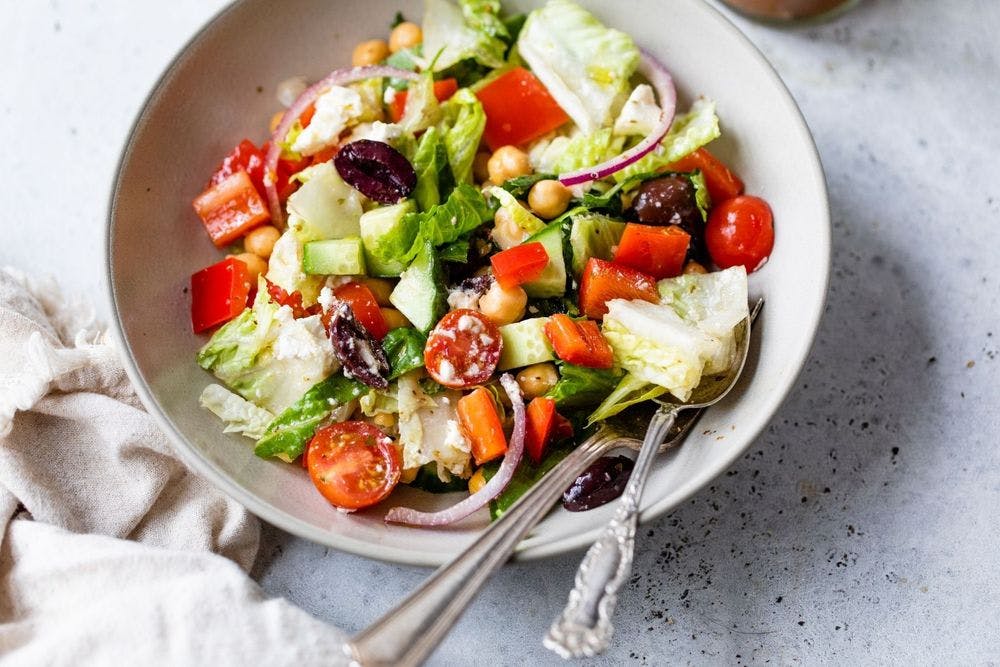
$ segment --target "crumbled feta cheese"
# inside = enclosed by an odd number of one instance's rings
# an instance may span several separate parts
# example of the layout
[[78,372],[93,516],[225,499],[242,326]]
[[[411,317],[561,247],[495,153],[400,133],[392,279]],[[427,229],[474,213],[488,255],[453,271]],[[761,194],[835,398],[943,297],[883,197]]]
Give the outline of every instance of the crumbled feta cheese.
[[361,95],[355,90],[341,86],[334,86],[315,101],[315,113],[310,123],[296,138],[291,150],[307,155],[311,155],[337,142],[341,133],[360,118],[364,111]]
[[397,124],[375,121],[372,123],[362,123],[356,126],[352,131],[349,137],[348,141],[354,141],[365,139],[390,144],[402,137],[405,132],[401,126]]
[[478,311],[479,294],[475,291],[459,289],[450,290],[447,300],[449,307],[454,310],[461,309],[469,309]]
[[321,290],[317,300],[324,311],[327,311],[331,309],[336,300],[332,290],[329,286],[324,286]]
[[452,363],[447,360],[441,360],[438,369],[438,375],[443,382],[453,382],[456,376],[455,373],[455,369]]
[[623,107],[614,125],[613,134],[621,136],[635,135],[648,136],[659,122],[662,112],[661,108],[657,105],[652,87],[647,84],[640,84],[633,91]]
[[319,315],[296,319],[293,316],[291,307],[283,306],[277,310],[275,318],[280,326],[278,335],[274,343],[274,354],[277,359],[307,359],[315,357],[323,357],[330,361],[323,366],[329,366],[336,362],[332,347],[327,338]]
[[459,319],[457,325],[458,331],[465,332],[477,333],[481,331],[483,327],[481,321],[477,318],[467,314],[462,314]]

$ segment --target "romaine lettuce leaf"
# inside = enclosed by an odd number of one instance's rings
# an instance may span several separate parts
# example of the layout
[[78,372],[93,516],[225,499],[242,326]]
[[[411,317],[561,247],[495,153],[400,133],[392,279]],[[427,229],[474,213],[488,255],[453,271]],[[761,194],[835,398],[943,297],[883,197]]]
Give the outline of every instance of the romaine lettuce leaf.
[[426,337],[415,328],[404,327],[390,330],[381,343],[389,362],[391,371],[388,379],[393,380],[406,373],[424,366],[424,349],[426,342]]
[[719,137],[721,133],[714,102],[705,98],[700,98],[693,103],[689,112],[675,118],[668,133],[656,148],[638,161],[614,174],[614,179],[620,183],[637,174],[658,171]]
[[588,418],[587,426],[606,419],[617,414],[630,406],[655,398],[667,392],[666,388],[653,384],[643,379],[627,373],[621,380],[615,388],[603,401]]
[[513,219],[516,224],[528,234],[533,234],[546,227],[545,223],[526,208],[511,194],[506,190],[500,187],[494,186],[488,192],[499,201],[501,209],[505,211]]
[[282,235],[275,244],[268,262],[268,271],[265,278],[290,293],[296,291],[302,294],[303,304],[307,306],[315,303],[324,282],[323,276],[307,275],[302,269],[303,245],[297,237],[296,229],[302,229],[307,225],[293,213],[289,217],[288,223],[289,227]]
[[662,113],[661,107],[657,104],[652,86],[645,84],[640,84],[633,90],[615,121],[613,131],[616,136],[636,136],[645,137],[652,133],[659,121]]
[[434,85],[433,72],[426,72],[410,85],[402,118],[400,119],[399,124],[406,132],[417,133],[437,124],[441,120],[442,114],[441,107],[434,92]]
[[639,62],[639,50],[627,34],[604,26],[591,14],[570,0],[551,0],[543,7],[531,12],[520,34],[517,45],[518,51],[555,99],[585,134],[591,134],[604,127],[609,127],[625,100],[630,80]]
[[621,153],[624,145],[624,137],[613,136],[611,128],[603,128],[589,135],[580,134],[570,139],[562,149],[561,153],[552,166],[552,171],[556,173],[562,173],[596,165]]
[[[473,185],[461,184],[453,190],[446,201],[424,212],[407,214],[404,219],[418,220],[419,236],[430,241],[437,247],[453,242],[493,218],[493,212],[483,196]],[[407,262],[412,259],[419,247],[419,238],[407,258]]]
[[360,235],[360,218],[363,212],[362,203],[365,197],[342,179],[331,162],[324,162],[308,168],[298,175],[303,185],[289,197],[287,205],[290,215],[289,228],[294,230],[297,240],[301,243],[318,240],[346,238]]
[[482,65],[492,68],[502,67],[508,44],[503,40],[509,36],[505,27],[499,19],[499,2],[487,0],[461,0],[458,6],[448,0],[425,0],[423,24],[423,53],[425,58],[433,62],[435,71],[444,70],[466,59],[473,59]]
[[[436,127],[431,127],[420,138],[413,161],[413,166],[417,176],[417,183],[413,195],[422,211],[426,211],[440,203],[442,192],[442,180],[450,180],[447,149],[443,140],[441,131]],[[411,240],[407,247],[413,244]]]
[[444,118],[443,123],[448,127],[444,132],[444,141],[452,174],[456,184],[472,183],[472,166],[486,123],[486,117],[481,103],[469,89],[463,88],[442,105]]
[[584,406],[598,404],[615,388],[624,374],[620,369],[594,369],[559,361],[559,381],[544,395],[554,400],[559,408]]
[[199,398],[199,404],[210,411],[226,423],[223,433],[237,432],[256,440],[263,435],[268,425],[275,418],[272,413],[251,403],[220,385],[212,384],[206,386]]

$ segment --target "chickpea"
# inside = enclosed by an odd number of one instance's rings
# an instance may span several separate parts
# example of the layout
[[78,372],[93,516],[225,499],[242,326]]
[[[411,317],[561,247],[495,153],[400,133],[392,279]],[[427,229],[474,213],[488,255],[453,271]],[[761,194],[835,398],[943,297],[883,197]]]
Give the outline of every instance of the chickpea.
[[529,235],[514,219],[509,212],[504,209],[498,209],[494,219],[494,227],[492,231],[492,239],[501,249],[505,250],[518,245],[526,239]]
[[470,494],[477,493],[486,483],[485,475],[482,468],[480,468],[471,476],[468,482],[468,489]]
[[390,52],[395,53],[401,50],[411,48],[421,43],[423,39],[422,30],[420,26],[411,22],[403,22],[392,29],[388,44]]
[[391,413],[376,413],[371,419],[372,423],[384,431],[390,431],[394,429],[397,421],[395,415]]
[[252,253],[264,259],[268,259],[272,252],[274,246],[281,234],[279,230],[273,226],[269,225],[264,225],[254,229],[247,234],[244,239],[244,248],[248,253]]
[[559,376],[554,364],[550,362],[543,362],[526,367],[517,374],[516,379],[526,399],[533,399],[546,393],[557,383]]
[[380,310],[387,326],[390,330],[395,329],[408,327],[412,326],[408,319],[398,310],[394,308],[382,307]]
[[364,277],[359,279],[359,282],[367,287],[373,294],[379,306],[392,306],[389,297],[395,286],[390,281],[379,278],[374,278]]
[[683,270],[683,274],[707,274],[707,269],[703,265],[698,262],[694,260],[689,260],[684,266]]
[[390,55],[389,47],[385,40],[369,40],[358,44],[355,48],[352,55],[352,65],[356,67],[361,66],[378,64]]
[[230,255],[230,257],[242,261],[247,267],[249,272],[251,283],[256,284],[260,275],[266,273],[268,269],[268,265],[266,261],[255,254],[247,252],[235,255]]
[[530,174],[532,170],[527,154],[516,147],[508,145],[498,148],[488,160],[487,167],[490,181],[498,185],[512,178]]
[[276,131],[284,116],[285,112],[283,111],[277,111],[271,118],[269,122],[269,131],[271,135]]
[[490,156],[489,152],[478,152],[474,158],[473,167],[473,172],[476,183],[486,183],[490,178],[488,167]]
[[498,326],[509,324],[520,320],[524,315],[527,302],[527,296],[524,290],[519,286],[509,289],[502,287],[498,282],[494,282],[486,293],[479,300],[479,311]]
[[543,180],[536,183],[531,189],[528,196],[528,203],[532,210],[542,218],[551,220],[565,212],[571,197],[569,189],[556,180]]

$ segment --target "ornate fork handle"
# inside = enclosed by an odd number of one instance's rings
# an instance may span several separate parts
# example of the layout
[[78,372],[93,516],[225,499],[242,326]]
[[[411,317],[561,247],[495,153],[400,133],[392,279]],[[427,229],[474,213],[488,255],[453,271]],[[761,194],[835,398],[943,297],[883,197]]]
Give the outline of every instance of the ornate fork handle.
[[564,658],[590,657],[602,652],[607,648],[614,630],[611,620],[617,601],[619,590],[631,572],[640,498],[645,479],[661,443],[676,419],[679,410],[673,407],[663,407],[656,412],[651,422],[626,488],[613,518],[597,541],[591,546],[578,569],[573,590],[569,594],[567,605],[560,616],[553,624],[544,640],[544,645]]

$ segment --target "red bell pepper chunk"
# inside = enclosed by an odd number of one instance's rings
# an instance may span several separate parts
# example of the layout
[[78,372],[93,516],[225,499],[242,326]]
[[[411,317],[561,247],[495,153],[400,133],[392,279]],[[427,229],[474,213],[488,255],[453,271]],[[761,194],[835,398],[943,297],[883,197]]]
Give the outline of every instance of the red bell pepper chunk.
[[252,287],[248,268],[245,263],[237,259],[229,257],[192,275],[191,280],[192,303],[191,307],[192,325],[195,333],[200,333],[232,319],[246,308],[249,295]]
[[388,333],[389,328],[379,307],[376,299],[370,289],[364,285],[353,281],[343,284],[334,290],[335,297],[348,303],[355,317],[361,325],[380,342]]
[[[439,102],[445,101],[452,97],[458,89],[457,79],[452,78],[433,82],[435,96]],[[389,111],[393,122],[399,122],[404,115],[406,102],[408,95],[408,90],[396,91],[389,105]]]
[[265,192],[263,183],[264,171],[264,153],[248,140],[244,138],[224,159],[211,178],[207,187],[211,187],[217,185],[233,174],[239,171],[245,171],[256,189],[263,197]]
[[507,443],[497,409],[490,392],[482,387],[480,387],[458,400],[456,407],[460,422],[470,441],[471,451],[477,466],[506,454]]
[[677,226],[657,226],[628,223],[615,252],[613,260],[616,264],[630,267],[643,272],[658,280],[678,276],[682,272],[690,241],[690,235]]
[[592,319],[601,319],[607,312],[607,301],[619,298],[628,300],[639,299],[655,303],[660,301],[655,279],[651,276],[634,269],[593,257],[588,260],[581,277],[579,292],[579,306],[584,315]]
[[576,321],[563,314],[557,314],[550,317],[544,328],[545,334],[551,342],[556,353],[560,359],[569,363],[590,368],[607,369],[613,366],[613,352],[601,333],[597,323],[591,320]]
[[555,401],[550,398],[536,397],[528,404],[526,412],[525,451],[535,464],[539,464],[544,456],[547,446],[553,439],[557,416]]
[[700,169],[703,173],[708,191],[713,202],[717,203],[744,193],[744,182],[722,162],[705,148],[700,148],[667,167],[668,171],[689,172]]
[[490,259],[493,269],[494,277],[506,290],[534,280],[540,276],[549,262],[549,256],[544,246],[538,242],[532,242],[510,248],[492,255]]
[[557,413],[556,412],[551,442],[556,443],[570,438],[574,435],[574,430],[572,424],[568,419]]
[[486,117],[486,124],[483,136],[491,151],[506,145],[522,145],[540,137],[558,128],[570,119],[537,77],[526,69],[518,67],[502,75],[479,90],[476,95],[483,106]]
[[254,186],[248,174],[244,171],[237,171],[211,187],[196,198],[192,204],[201,218],[212,241],[218,247],[224,247],[253,228],[270,220],[270,212],[266,203]]

